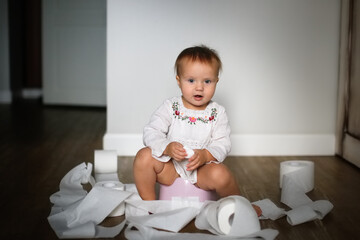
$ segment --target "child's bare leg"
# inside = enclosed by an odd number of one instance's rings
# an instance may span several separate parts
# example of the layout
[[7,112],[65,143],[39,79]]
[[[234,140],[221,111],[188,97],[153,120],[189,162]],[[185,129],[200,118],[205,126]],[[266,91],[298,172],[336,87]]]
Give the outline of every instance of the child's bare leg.
[[232,195],[241,195],[239,188],[234,177],[230,171],[225,165],[212,163],[210,164],[206,164],[202,166],[198,169],[197,178],[197,185],[201,188],[205,190],[215,190],[218,195],[222,198]]
[[[225,197],[233,195],[241,195],[240,189],[238,187],[236,181],[234,177],[230,171],[225,165],[221,164],[217,164],[211,163],[213,164],[208,164],[204,165],[198,169],[198,180],[197,185],[201,188],[205,190],[215,190],[219,197]],[[252,205],[258,216],[262,215],[262,210],[257,205]]]
[[152,157],[151,150],[148,148],[142,148],[137,154],[134,161],[133,168],[135,183],[140,196],[144,200],[156,200],[155,185],[157,181],[163,184],[169,185],[172,184],[178,175],[171,161],[165,163],[157,160]]

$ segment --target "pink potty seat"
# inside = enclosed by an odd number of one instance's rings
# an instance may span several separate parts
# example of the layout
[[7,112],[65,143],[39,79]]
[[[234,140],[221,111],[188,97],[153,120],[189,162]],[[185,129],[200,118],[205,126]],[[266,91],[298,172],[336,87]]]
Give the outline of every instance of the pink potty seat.
[[160,185],[159,192],[159,200],[172,200],[173,197],[179,197],[183,198],[188,197],[198,197],[200,202],[203,202],[207,200],[211,200],[215,201],[219,199],[215,191],[209,191],[201,189],[192,184],[187,180],[185,180],[179,177],[175,180],[173,184],[168,186],[166,185],[158,184]]

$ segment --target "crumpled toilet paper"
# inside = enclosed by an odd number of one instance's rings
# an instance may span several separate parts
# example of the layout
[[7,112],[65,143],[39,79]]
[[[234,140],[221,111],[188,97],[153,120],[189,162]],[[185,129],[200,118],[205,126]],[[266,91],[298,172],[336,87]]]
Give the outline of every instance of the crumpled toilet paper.
[[[186,201],[144,201],[139,197],[134,184],[125,184],[126,191],[112,188],[116,184],[111,185],[95,183],[91,175],[92,163],[82,163],[68,172],[61,181],[58,192],[51,195],[50,200],[54,204],[48,219],[49,223],[59,238],[103,238],[114,237],[119,234],[126,224],[128,225],[125,231],[125,236],[129,239],[169,239],[170,237],[176,239],[192,239],[196,240],[221,239],[229,236],[222,233],[218,233],[222,236],[215,236],[211,234],[183,233],[177,233],[186,225],[195,218],[197,223],[202,221],[211,222],[207,217],[203,217],[203,220],[199,219],[199,213],[201,213],[204,203],[197,201],[194,202],[190,200]],[[113,227],[104,227],[99,224],[118,206],[125,202],[125,213],[126,219],[121,223]],[[265,239],[274,239],[278,232],[277,230],[267,229],[243,237],[234,233],[234,239],[249,239],[257,237],[261,237]],[[89,183],[94,187],[88,192],[84,190],[82,184]],[[219,202],[209,201],[209,203],[221,204]],[[213,215],[212,220],[217,219]],[[207,225],[203,222],[202,226]],[[212,211],[207,210],[208,213]],[[161,229],[166,231],[157,230]]]
[[[59,238],[84,238],[115,237],[127,225],[124,236],[130,239],[187,239],[191,240],[228,239],[251,239],[256,238],[273,239],[278,235],[278,231],[273,229],[265,229],[261,230],[258,217],[250,202],[241,196],[232,196],[215,201],[198,202],[191,198],[168,201],[163,200],[151,201],[143,201],[138,194],[134,184],[123,184],[117,180],[117,159],[116,152],[97,150],[95,154],[95,164],[94,169],[95,179],[91,176],[92,164],[83,163],[70,170],[60,182],[59,191],[50,196],[50,200],[53,204],[48,220]],[[293,209],[287,211],[277,207],[271,200],[265,199],[251,203],[258,205],[262,210],[262,218],[269,218],[273,220],[286,216],[289,223],[293,225],[316,219],[322,219],[334,206],[327,200],[312,201],[305,193],[313,188],[313,176],[309,178],[313,171],[313,165],[307,162],[285,163],[281,167],[281,180],[282,194],[281,201]],[[111,227],[104,227],[99,225],[106,217],[119,216],[125,214],[125,220],[118,225]],[[195,225],[198,229],[207,230],[213,234],[193,233],[178,233],[181,229],[194,219],[195,217]],[[91,183],[92,188],[89,192],[83,189],[83,184]],[[287,169],[290,165],[291,171]]]
[[124,223],[111,228],[106,228],[98,226],[108,215],[113,209],[134,193],[115,190],[99,186],[94,186],[88,194],[84,189],[82,185],[92,181],[91,173],[92,165],[91,163],[86,164],[84,163],[77,166],[64,176],[60,184],[60,190],[49,198],[54,205],[48,218],[49,223],[56,233],[59,238],[67,238],[104,237],[115,236],[121,232]]

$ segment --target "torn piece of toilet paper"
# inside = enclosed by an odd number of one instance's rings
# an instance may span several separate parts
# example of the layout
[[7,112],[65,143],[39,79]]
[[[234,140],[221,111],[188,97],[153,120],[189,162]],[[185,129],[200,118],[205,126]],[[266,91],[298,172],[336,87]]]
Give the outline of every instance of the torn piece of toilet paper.
[[283,209],[278,207],[269,199],[265,199],[257,201],[251,203],[260,207],[262,211],[262,215],[258,218],[263,219],[268,219],[275,220],[280,218],[286,215],[286,211]]

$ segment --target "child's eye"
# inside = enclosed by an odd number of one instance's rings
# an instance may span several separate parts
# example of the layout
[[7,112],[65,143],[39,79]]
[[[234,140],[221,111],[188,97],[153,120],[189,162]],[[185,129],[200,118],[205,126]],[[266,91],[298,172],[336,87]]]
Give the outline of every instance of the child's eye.
[[193,83],[194,83],[194,80],[193,79],[189,79],[188,82]]
[[207,84],[210,84],[211,82],[211,80],[205,80],[206,85]]

